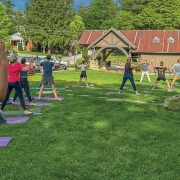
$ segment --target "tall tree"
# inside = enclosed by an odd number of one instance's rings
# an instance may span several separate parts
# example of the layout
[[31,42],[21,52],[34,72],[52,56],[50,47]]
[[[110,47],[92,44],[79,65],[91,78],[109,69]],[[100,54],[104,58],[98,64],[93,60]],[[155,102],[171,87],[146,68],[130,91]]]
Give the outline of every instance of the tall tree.
[[113,0],[95,0],[91,2],[88,9],[87,10],[85,14],[82,18],[83,18],[83,22],[85,23],[85,27],[88,29],[93,29],[102,30],[111,28],[113,25],[113,19],[115,18],[117,11],[118,6],[117,5]]
[[43,47],[44,49],[47,45],[49,49],[53,45],[65,45],[65,43],[67,43],[70,38],[69,25],[74,16],[74,13],[71,8],[73,3],[73,0],[64,1],[64,0],[29,0],[27,4],[26,3],[25,13],[24,11],[26,21],[24,25],[26,36],[26,37],[30,37],[33,42],[35,43],[39,43],[44,46]]
[[135,15],[136,14],[140,14],[142,11],[150,1],[153,1],[151,0],[117,0],[117,3],[121,4],[120,5],[120,9],[124,11],[130,12]]
[[77,15],[82,16],[80,17],[84,17],[87,9],[89,8],[83,5],[85,4],[80,3],[80,5],[78,7]]
[[10,20],[9,22],[9,17],[6,13],[6,9],[4,5],[0,2],[0,18],[1,16],[0,21],[0,28],[1,26],[0,31],[0,39],[4,40],[6,43],[9,43],[10,38],[9,33],[9,31],[11,24]]
[[134,18],[134,17],[131,12],[123,11],[119,12],[118,12],[114,20],[114,28],[118,29],[119,30],[130,30],[134,29],[134,24],[133,26]]
[[156,0],[118,0],[118,1],[121,5],[121,10],[128,12],[129,12],[133,15],[134,19],[134,20],[133,24],[135,29],[179,29],[180,27],[180,1],[178,0],[160,0],[162,1]]
[[78,44],[78,40],[80,36],[85,29],[84,22],[83,24],[82,17],[77,15],[76,15],[74,19],[70,24],[70,29],[72,37],[72,39],[70,45],[71,50],[73,46],[75,47],[76,55],[76,60],[77,58],[77,54]]
[[73,41],[74,40],[78,40],[78,39],[82,32],[86,29],[82,20],[82,17],[77,15],[76,15],[74,19],[70,24],[70,29]]
[[0,0],[5,7],[6,9],[6,14],[8,15],[9,19],[10,23],[11,22],[13,29],[12,27],[9,31],[9,35],[11,35],[17,32],[17,28],[16,23],[14,18],[15,14],[15,13],[14,9],[13,11],[14,5],[11,1],[12,0]]

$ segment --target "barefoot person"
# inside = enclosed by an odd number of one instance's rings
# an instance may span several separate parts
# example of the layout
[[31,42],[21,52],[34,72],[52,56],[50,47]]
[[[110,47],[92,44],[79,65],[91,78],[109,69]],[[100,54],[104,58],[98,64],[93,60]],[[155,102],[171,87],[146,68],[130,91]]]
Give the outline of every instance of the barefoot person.
[[[0,101],[2,101],[5,97],[8,85],[8,64],[7,53],[5,52],[5,48],[4,44],[2,40],[0,40]],[[2,116],[2,112],[0,109],[0,124],[4,124],[7,123],[5,119]]]
[[37,58],[36,60],[36,64],[37,66],[41,66],[43,67],[43,71],[42,84],[41,88],[39,92],[39,96],[38,99],[40,99],[43,91],[46,84],[49,83],[51,86],[56,100],[60,100],[60,98],[58,98],[56,90],[54,83],[54,79],[52,75],[52,71],[55,69],[55,65],[59,66],[60,64],[60,60],[58,64],[56,64],[52,62],[50,62],[51,58],[50,54],[49,56],[48,54],[46,58],[47,60],[43,62],[40,63],[40,65],[37,61]]
[[12,55],[10,59],[10,63],[8,65],[8,86],[5,98],[4,99],[1,106],[1,113],[2,111],[6,105],[7,102],[9,98],[10,94],[13,89],[15,89],[16,93],[17,93],[20,100],[21,106],[22,106],[24,110],[24,114],[31,114],[32,112],[27,111],[25,103],[23,96],[22,89],[20,83],[20,71],[28,71],[31,65],[31,61],[28,67],[23,67],[22,64],[17,61],[18,60],[18,56],[16,55]]
[[[30,105],[35,105],[32,101],[31,94],[30,96],[30,91],[29,84],[27,76],[28,76],[28,71],[20,71],[20,82],[21,86],[24,90],[28,99],[30,103]],[[22,58],[21,61],[22,66],[24,67],[28,67],[29,65],[26,64],[26,59],[24,58]],[[16,100],[18,96],[17,92],[16,91],[13,97],[13,103],[12,101],[13,105]],[[33,61],[33,57],[30,57],[31,61]]]
[[86,83],[86,86],[89,87],[88,82],[86,71],[87,65],[85,64],[85,60],[83,60],[81,65],[78,65],[78,63],[77,65],[78,61],[76,63],[77,66],[77,67],[81,68],[81,72],[79,81],[78,82],[77,86],[79,86],[79,85],[81,82],[82,78],[84,78]]
[[176,80],[178,80],[180,77],[180,59],[178,59],[176,64],[173,65],[172,70],[175,74],[174,78],[171,84],[171,90]]
[[140,81],[141,83],[145,74],[146,74],[150,83],[151,83],[151,81],[148,70],[149,62],[148,64],[147,60],[145,60],[142,62],[139,63],[142,65],[142,73]]
[[127,80],[129,80],[131,83],[136,94],[136,95],[140,95],[139,94],[137,90],[136,86],[134,82],[133,74],[132,70],[135,69],[139,67],[139,62],[138,65],[135,65],[130,62],[132,61],[130,57],[128,59],[127,57],[127,62],[125,63],[119,63],[119,66],[124,66],[125,68],[125,70],[122,83],[120,87],[119,94],[120,94],[123,89],[124,86]]
[[158,77],[155,82],[151,90],[155,90],[154,89],[159,81],[162,80],[167,84],[168,88],[167,92],[168,91],[172,91],[170,85],[168,81],[165,77],[165,71],[168,69],[170,69],[172,63],[168,66],[170,67],[164,67],[164,63],[162,60],[160,63],[160,67],[155,67],[153,63],[153,59],[151,62],[152,67],[158,71]]

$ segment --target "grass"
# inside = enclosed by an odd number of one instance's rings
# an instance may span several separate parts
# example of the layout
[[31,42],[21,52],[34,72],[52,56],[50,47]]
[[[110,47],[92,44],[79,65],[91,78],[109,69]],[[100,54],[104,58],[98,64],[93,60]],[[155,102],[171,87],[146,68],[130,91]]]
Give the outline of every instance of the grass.
[[[166,92],[164,82],[159,82],[157,90],[153,91],[148,90],[150,86],[146,76],[141,84],[138,82],[140,78],[140,74],[135,74],[135,78],[138,90],[141,96],[136,96],[129,82],[126,84],[122,94],[118,94],[106,95],[110,91],[118,92],[119,86],[122,81],[122,74],[102,72],[88,70],[87,74],[89,79],[89,83],[96,85],[96,88],[73,87],[72,85],[76,85],[79,77],[80,71],[66,71],[54,72],[56,87],[60,87],[69,86],[70,89],[59,91],[59,96],[65,96],[66,100],[58,102],[56,101],[50,106],[46,107],[42,107],[42,115],[36,116],[30,115],[30,120],[25,124],[0,125],[0,136],[12,136],[14,137],[7,147],[0,148],[1,159],[0,163],[1,167],[0,172],[1,176],[1,180],[23,180],[25,179],[30,180],[34,179],[43,180],[73,180],[71,179],[83,180],[171,180],[179,179],[180,173],[180,131],[179,112],[168,110],[159,104],[163,103],[165,99],[180,92]],[[41,74],[29,77],[30,86],[37,86],[41,78]],[[7,105],[4,110],[21,110],[22,108],[18,106]],[[121,101],[112,101],[113,98],[121,98]],[[151,75],[152,82],[154,82],[156,77]],[[136,101],[146,102],[146,104],[134,102]],[[32,91],[32,95],[36,95],[36,91]],[[29,111],[37,107],[29,107]],[[171,83],[173,77],[168,77]],[[84,80],[81,85],[85,86]],[[180,84],[177,81],[175,85]],[[90,95],[88,96],[79,96],[81,95]]]

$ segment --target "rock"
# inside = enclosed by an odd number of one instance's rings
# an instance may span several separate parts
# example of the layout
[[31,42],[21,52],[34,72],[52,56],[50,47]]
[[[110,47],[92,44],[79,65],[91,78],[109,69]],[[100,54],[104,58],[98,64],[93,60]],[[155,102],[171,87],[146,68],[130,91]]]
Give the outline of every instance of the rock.
[[165,107],[172,110],[180,110],[180,95],[176,95],[171,97],[170,97],[166,99],[164,103],[164,107]]

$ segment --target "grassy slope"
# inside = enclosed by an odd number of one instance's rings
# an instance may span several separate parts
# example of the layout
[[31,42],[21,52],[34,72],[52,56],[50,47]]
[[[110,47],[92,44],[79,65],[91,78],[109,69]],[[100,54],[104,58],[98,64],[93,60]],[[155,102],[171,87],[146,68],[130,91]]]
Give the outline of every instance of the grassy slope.
[[[145,88],[149,88],[149,84],[145,76],[143,83],[139,84],[140,75],[135,75],[136,84],[141,96],[136,96],[129,82],[128,81],[123,91],[130,94],[117,94],[109,95],[105,94],[110,91],[118,91],[122,78],[122,74],[98,72],[88,70],[88,75],[90,84],[95,84],[98,88],[90,88],[70,87],[76,84],[79,77],[80,71],[65,71],[54,73],[57,87],[69,86],[71,91],[63,90],[59,92],[59,96],[65,96],[66,100],[59,102],[54,102],[50,107],[42,107],[42,115],[36,116],[30,115],[30,120],[25,124],[3,125],[0,126],[0,136],[14,136],[12,141],[6,148],[0,148],[1,159],[0,163],[1,167],[0,172],[1,176],[1,180],[14,179],[40,179],[47,180],[51,179],[55,180],[61,179],[65,180],[77,179],[108,180],[112,179],[123,180],[136,179],[141,180],[178,179],[180,174],[180,168],[179,164],[180,156],[180,145],[179,141],[180,137],[180,131],[179,112],[172,111],[168,110],[161,106],[154,103],[163,103],[165,98],[178,93],[176,92],[167,93],[163,90],[165,85],[161,81],[157,88],[162,90],[151,91]],[[41,75],[29,76],[30,86],[37,86],[41,78]],[[21,109],[21,107],[9,105],[4,110],[12,110]],[[113,98],[121,98],[128,101],[109,101]],[[132,101],[140,101],[147,102],[150,104],[141,104]],[[153,83],[156,76],[151,76]],[[86,97],[78,96],[80,95],[91,95]],[[29,110],[37,108],[35,107],[30,107]],[[172,76],[167,78],[172,81]],[[34,96],[36,91],[31,91]],[[82,85],[86,85],[83,80]]]

